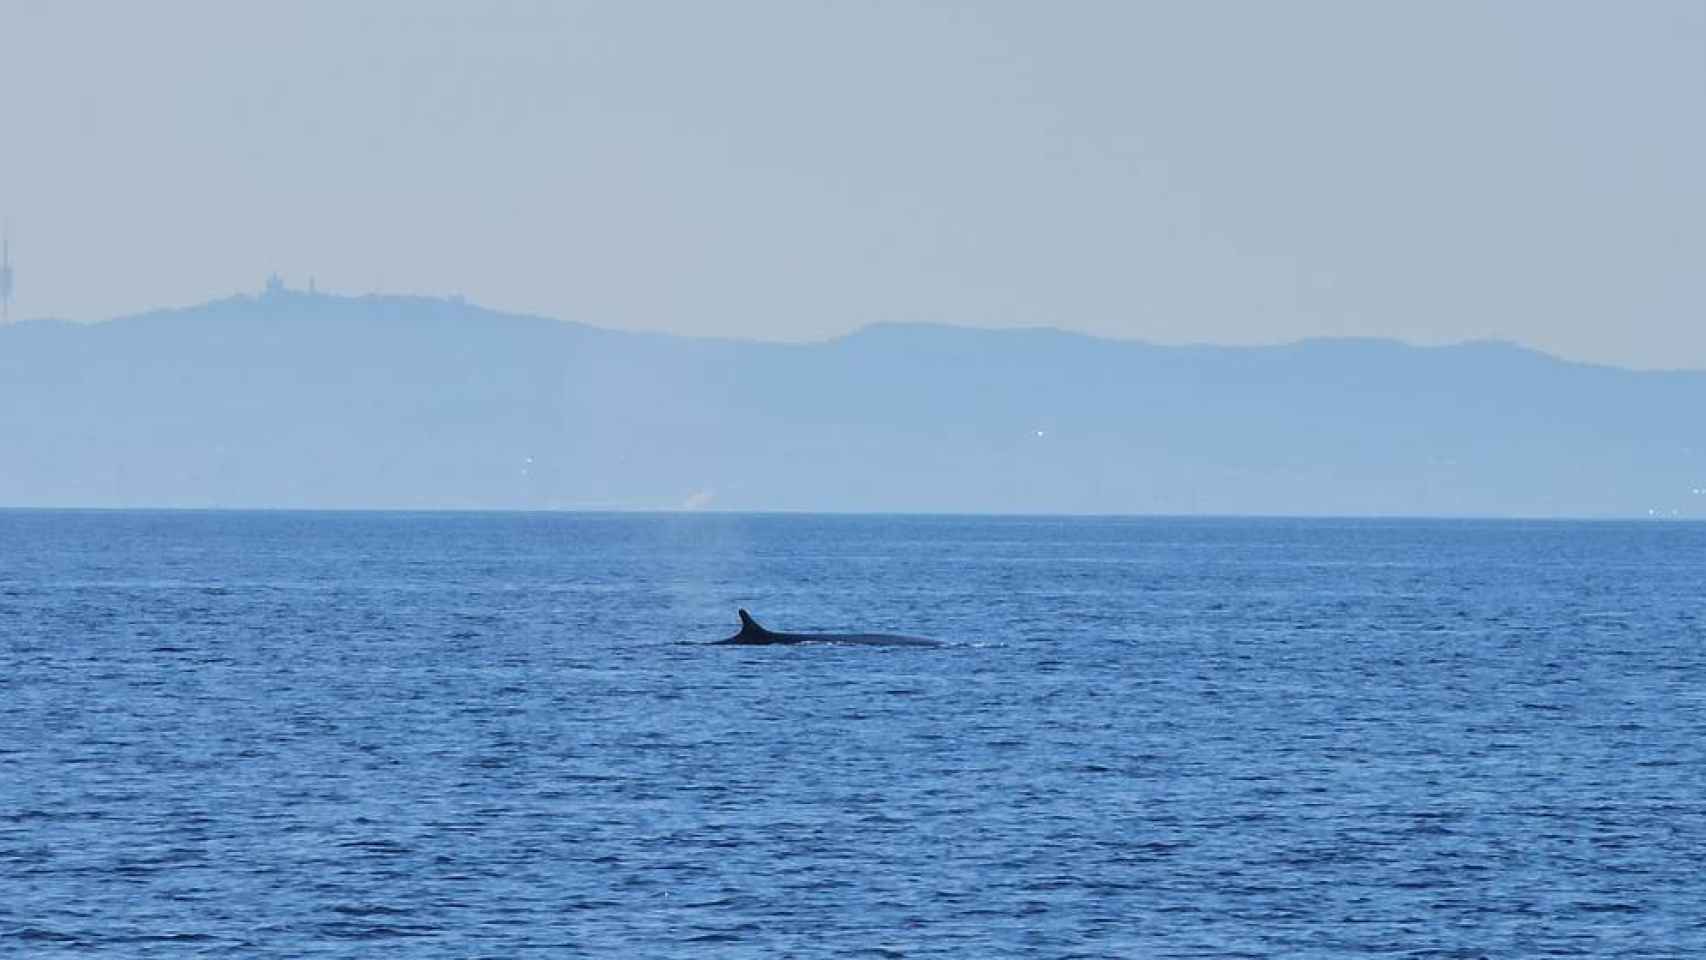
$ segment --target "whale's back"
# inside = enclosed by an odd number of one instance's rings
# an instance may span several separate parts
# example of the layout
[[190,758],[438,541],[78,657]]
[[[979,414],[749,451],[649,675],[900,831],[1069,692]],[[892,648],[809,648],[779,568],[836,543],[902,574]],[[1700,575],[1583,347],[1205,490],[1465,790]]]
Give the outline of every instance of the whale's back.
[[926,638],[905,635],[870,633],[796,633],[772,631],[762,626],[743,608],[738,613],[742,627],[740,633],[715,643],[719,645],[784,645],[817,643],[868,646],[930,647],[942,646],[941,642]]

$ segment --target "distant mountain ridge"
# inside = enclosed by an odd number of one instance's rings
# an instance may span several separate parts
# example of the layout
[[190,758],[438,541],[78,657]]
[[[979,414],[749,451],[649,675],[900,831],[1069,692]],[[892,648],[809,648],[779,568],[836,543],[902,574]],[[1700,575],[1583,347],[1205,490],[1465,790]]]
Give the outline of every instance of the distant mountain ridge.
[[348,297],[277,290],[90,325],[37,320],[0,327],[0,506],[567,509],[581,508],[1076,513],[1706,517],[1706,372],[1640,372],[1572,363],[1501,341],[1423,348],[1380,339],[1310,340],[1274,347],[1163,346],[1049,330],[881,324],[821,343],[786,344],[634,333],[485,309],[456,300],[385,296]]

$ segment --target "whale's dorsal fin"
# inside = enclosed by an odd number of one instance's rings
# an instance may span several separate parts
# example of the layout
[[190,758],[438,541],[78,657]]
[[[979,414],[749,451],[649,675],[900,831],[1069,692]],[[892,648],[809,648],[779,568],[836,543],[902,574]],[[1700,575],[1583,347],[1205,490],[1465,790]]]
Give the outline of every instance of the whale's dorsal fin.
[[743,608],[738,610],[739,617],[742,625],[742,634],[754,633],[761,634],[768,632],[764,628],[753,619],[747,611]]

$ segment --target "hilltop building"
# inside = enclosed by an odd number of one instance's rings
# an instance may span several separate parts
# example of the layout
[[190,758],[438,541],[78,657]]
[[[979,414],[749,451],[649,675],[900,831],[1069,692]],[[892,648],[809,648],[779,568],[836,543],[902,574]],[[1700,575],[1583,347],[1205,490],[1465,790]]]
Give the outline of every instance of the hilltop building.
[[0,228],[0,324],[8,323],[10,306],[13,289],[13,271],[9,256],[9,227]]

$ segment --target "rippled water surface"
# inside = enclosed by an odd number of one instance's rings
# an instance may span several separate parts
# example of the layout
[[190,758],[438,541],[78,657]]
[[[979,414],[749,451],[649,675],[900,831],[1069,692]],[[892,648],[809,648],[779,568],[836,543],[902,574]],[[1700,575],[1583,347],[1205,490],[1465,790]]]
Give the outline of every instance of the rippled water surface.
[[[7,512],[0,527],[0,954],[25,956],[436,957],[574,956],[1706,957],[1706,525],[1242,520]],[[945,648],[700,647],[734,632],[737,605],[777,628],[909,632],[949,641]]]

